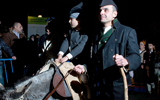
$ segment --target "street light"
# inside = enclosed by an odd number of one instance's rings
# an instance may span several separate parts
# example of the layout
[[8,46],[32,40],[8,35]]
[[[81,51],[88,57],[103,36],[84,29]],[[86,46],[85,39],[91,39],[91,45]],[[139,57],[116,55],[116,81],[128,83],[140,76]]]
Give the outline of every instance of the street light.
[[41,18],[42,16],[43,15],[39,15],[37,16]]

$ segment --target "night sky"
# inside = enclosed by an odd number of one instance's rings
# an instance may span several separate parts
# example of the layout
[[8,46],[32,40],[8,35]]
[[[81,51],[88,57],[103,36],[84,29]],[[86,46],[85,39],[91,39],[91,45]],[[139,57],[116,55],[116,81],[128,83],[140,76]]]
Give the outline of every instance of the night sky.
[[[69,10],[74,6],[78,4],[81,0],[52,0],[34,1],[28,0],[30,1],[13,2],[15,1],[9,2],[5,1],[5,3],[1,3],[1,12],[0,19],[4,25],[11,25],[16,21],[21,22],[24,27],[24,32],[27,33],[27,16],[37,16],[40,14],[44,17],[54,17],[58,19],[60,23],[60,24],[64,25],[68,22]],[[150,38],[151,35],[155,37],[152,38],[157,38],[157,37],[160,33],[160,22],[159,17],[160,19],[158,0],[114,0],[118,7],[118,17],[119,21],[123,24],[131,27],[135,29],[136,29],[138,38],[140,40],[144,38]],[[83,0],[84,2],[86,18],[87,22],[85,23],[90,23],[94,22],[96,14],[96,8],[100,0]]]

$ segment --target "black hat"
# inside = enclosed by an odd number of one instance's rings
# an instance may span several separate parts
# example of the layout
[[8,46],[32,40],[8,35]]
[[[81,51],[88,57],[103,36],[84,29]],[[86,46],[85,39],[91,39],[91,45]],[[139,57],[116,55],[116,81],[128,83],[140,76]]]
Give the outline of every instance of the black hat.
[[99,5],[102,7],[107,5],[111,5],[115,6],[118,11],[118,8],[116,4],[115,4],[113,0],[102,0],[101,4]]
[[148,44],[152,44],[155,45],[155,41],[152,39],[148,39],[147,42]]
[[77,19],[79,15],[82,10],[83,2],[80,3],[72,8],[70,11],[70,17],[73,18]]

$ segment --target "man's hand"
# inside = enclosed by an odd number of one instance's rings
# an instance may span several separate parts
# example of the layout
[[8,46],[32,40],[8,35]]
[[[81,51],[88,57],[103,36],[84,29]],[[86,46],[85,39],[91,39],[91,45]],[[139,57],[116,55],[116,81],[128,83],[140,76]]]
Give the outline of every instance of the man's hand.
[[65,62],[69,59],[66,55],[65,58],[64,56],[61,60],[60,58],[60,63],[64,63]]
[[59,58],[55,59],[55,62],[59,62],[59,64],[61,59],[57,59]]
[[57,59],[55,59],[55,62],[59,62],[59,64],[62,58],[62,56],[63,55],[59,54]]
[[113,57],[115,62],[117,66],[121,67],[129,65],[128,61],[121,55],[114,55]]
[[77,73],[81,74],[85,72],[84,66],[82,65],[76,65],[74,68]]
[[12,56],[12,59],[15,60],[17,59],[16,56]]

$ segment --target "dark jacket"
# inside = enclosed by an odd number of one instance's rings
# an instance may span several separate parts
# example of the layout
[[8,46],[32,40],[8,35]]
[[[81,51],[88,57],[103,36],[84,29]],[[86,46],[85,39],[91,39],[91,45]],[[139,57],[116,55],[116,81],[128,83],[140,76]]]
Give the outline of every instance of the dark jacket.
[[88,36],[83,34],[82,33],[81,31],[77,31],[73,30],[74,31],[70,31],[68,36],[66,37],[61,46],[60,51],[64,52],[64,54],[67,53],[68,49],[69,50],[69,45],[71,47],[71,51],[68,52],[70,52],[73,57],[75,57],[83,51],[81,50],[83,50],[86,43],[88,39]]
[[143,65],[145,65],[145,69],[146,81],[148,83],[153,83],[155,79],[155,74],[154,76],[155,70],[155,64],[154,66],[155,62],[155,55],[156,57],[155,51],[154,51],[150,53],[150,51],[148,51],[144,53],[144,60],[147,62]]
[[44,42],[46,39],[48,35],[47,33],[43,34],[39,39],[39,50],[38,48],[40,54],[41,52],[42,54],[42,49],[44,46]]
[[[118,20],[115,24],[114,22],[113,28],[115,29],[105,45],[102,49],[98,50],[98,43],[99,35],[96,36],[96,39],[93,51],[94,51],[94,56],[93,54],[95,64],[93,65],[97,65],[102,72],[100,72],[100,76],[98,76],[103,78],[103,83],[110,86],[114,86],[123,85],[123,80],[119,70],[119,67],[116,66],[112,55],[119,54],[126,58],[129,63],[129,66],[130,70],[134,70],[140,66],[141,60],[139,53],[139,47],[137,42],[136,31],[133,29],[129,27],[122,25]],[[128,79],[130,79],[128,73],[126,73]]]
[[[11,49],[10,48],[0,37],[0,59],[2,59],[2,51],[3,49],[5,53],[6,52],[10,57],[14,56]],[[2,62],[0,60],[0,66],[2,66]]]

